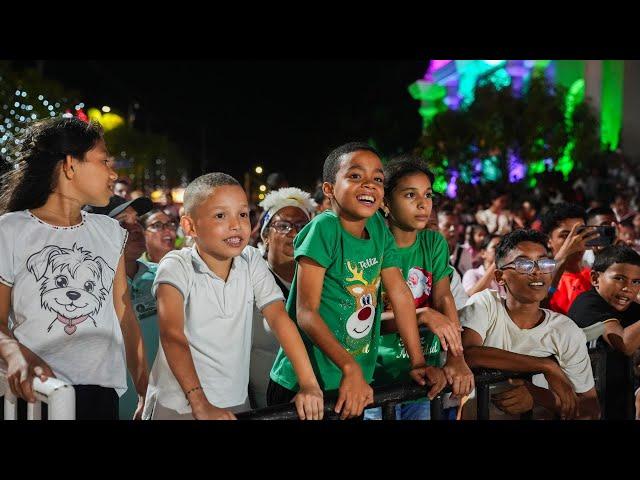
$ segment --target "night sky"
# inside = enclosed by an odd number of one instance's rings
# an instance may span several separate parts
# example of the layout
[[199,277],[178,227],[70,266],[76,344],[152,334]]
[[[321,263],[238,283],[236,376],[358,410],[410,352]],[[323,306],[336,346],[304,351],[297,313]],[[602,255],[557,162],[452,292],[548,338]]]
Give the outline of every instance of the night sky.
[[330,61],[326,60],[306,61],[214,61],[45,61],[43,74],[83,93],[85,104],[96,106],[108,105],[126,114],[129,104],[137,101],[140,105],[136,119],[136,128],[168,135],[192,161],[191,176],[201,174],[203,164],[207,171],[221,170],[239,177],[254,164],[262,164],[267,172],[284,171],[291,184],[310,185],[320,176],[323,159],[333,147],[348,141],[373,139],[384,155],[407,151],[415,145],[421,130],[421,119],[418,113],[419,102],[412,99],[407,90],[409,85],[423,76],[428,64],[427,59],[418,61]]

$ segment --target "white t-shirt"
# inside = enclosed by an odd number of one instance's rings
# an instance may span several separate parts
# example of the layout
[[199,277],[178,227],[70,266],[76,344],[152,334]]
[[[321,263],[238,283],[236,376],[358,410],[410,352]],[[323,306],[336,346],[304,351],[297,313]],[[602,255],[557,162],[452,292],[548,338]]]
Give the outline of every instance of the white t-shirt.
[[511,224],[512,218],[511,220],[512,215],[510,211],[504,210],[499,214],[492,212],[491,209],[488,209],[477,212],[476,219],[479,223],[486,226],[489,233],[491,234],[504,235],[508,233],[512,230]]
[[[462,280],[462,284],[464,288],[467,292],[473,288],[484,276],[486,272],[484,265],[480,265],[478,268],[467,270],[463,276]],[[497,291],[501,290],[494,278],[491,282],[488,288]]]
[[464,307],[469,299],[469,297],[466,292],[462,284],[461,278],[459,274],[455,268],[452,268],[452,272],[450,276],[450,288],[456,307],[458,310]]
[[126,242],[127,232],[119,226],[117,221],[106,216],[82,212],[82,223],[68,228],[48,225],[26,210],[6,214],[0,217],[0,282],[12,287],[9,325],[16,339],[46,361],[59,379],[74,385],[97,385],[116,389],[120,396],[126,391],[126,358],[121,328],[113,303],[113,283],[119,260]]
[[[217,407],[226,408],[243,404],[247,400],[254,303],[261,310],[272,302],[283,301],[283,295],[273,278],[264,259],[256,248],[247,246],[239,256],[234,258],[230,272],[226,282],[210,270],[198,253],[196,247],[169,252],[160,262],[152,290],[153,295],[157,296],[158,285],[165,283],[173,285],[184,297],[184,332],[189,342],[191,354],[200,383],[209,402]],[[150,418],[156,402],[181,414],[188,414],[191,410],[183,391],[169,366],[161,343],[150,376],[144,418]]]
[[[574,322],[564,315],[543,308],[545,319],[533,329],[520,329],[510,318],[502,300],[497,291],[485,290],[472,296],[465,307],[458,312],[462,326],[476,331],[483,340],[483,346],[497,348],[515,353],[538,357],[547,357],[553,355],[577,393],[584,393],[594,387],[594,380],[586,343],[586,336]],[[545,382],[536,382],[535,383],[543,387]]]
[[458,244],[454,252],[450,257],[450,262],[453,267],[461,274],[459,275],[464,275],[469,269],[473,268],[473,260],[471,252],[466,248],[462,245]]
[[[250,385],[257,408],[263,408],[267,406],[266,399],[267,388],[269,383],[271,370],[280,346],[279,342],[271,330],[266,320],[258,308],[254,308],[253,319],[251,356],[250,359]],[[291,283],[286,281],[281,277],[277,277],[285,286],[290,289]],[[271,272],[276,276],[275,272]]]

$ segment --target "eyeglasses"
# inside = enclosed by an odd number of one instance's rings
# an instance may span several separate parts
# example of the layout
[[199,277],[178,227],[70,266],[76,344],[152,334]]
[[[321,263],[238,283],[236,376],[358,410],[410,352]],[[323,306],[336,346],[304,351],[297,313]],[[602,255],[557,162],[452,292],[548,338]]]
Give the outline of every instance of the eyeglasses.
[[177,229],[177,223],[173,221],[167,222],[168,223],[163,223],[158,221],[151,224],[147,226],[147,229],[154,232],[158,232],[163,230],[164,229],[168,229],[173,231]]
[[537,260],[533,260],[524,258],[519,258],[509,263],[504,265],[499,269],[511,268],[515,269],[518,273],[525,274],[531,274],[534,270],[535,266],[537,266],[541,273],[552,273],[555,269],[557,261],[550,258],[542,258]]
[[275,221],[270,226],[275,229],[278,233],[287,234],[295,227],[296,231],[299,232],[303,228],[309,223],[308,221],[296,223],[292,223],[287,221]]

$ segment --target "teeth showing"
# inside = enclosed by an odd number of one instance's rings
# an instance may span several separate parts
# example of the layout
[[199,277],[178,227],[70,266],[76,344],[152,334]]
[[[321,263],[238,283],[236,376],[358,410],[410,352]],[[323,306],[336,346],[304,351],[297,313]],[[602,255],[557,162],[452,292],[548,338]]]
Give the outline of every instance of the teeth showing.
[[236,247],[240,245],[242,241],[243,240],[239,237],[232,237],[225,240],[226,243],[233,247]]
[[545,284],[542,282],[530,282],[529,285],[532,286],[542,286]]
[[367,195],[360,195],[356,198],[360,201],[363,201],[373,203],[375,202],[375,198],[373,196]]

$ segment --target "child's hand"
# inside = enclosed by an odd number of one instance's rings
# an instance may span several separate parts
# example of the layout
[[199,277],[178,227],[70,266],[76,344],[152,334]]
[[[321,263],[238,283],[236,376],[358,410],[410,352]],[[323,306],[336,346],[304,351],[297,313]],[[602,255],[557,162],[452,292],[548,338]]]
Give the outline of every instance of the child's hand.
[[462,356],[460,357],[452,357],[448,358],[446,363],[443,368],[447,381],[452,387],[452,396],[461,398],[461,397],[470,395],[475,386],[474,375],[464,360]]
[[584,229],[581,233],[576,232],[579,228],[585,226],[577,223],[572,228],[559,251],[555,256],[556,260],[561,261],[565,260],[572,255],[577,253],[585,251],[588,247],[585,245],[587,241],[597,238],[599,235],[596,229]]
[[429,400],[433,400],[447,384],[447,379],[442,369],[436,367],[423,365],[410,368],[412,369],[408,372],[414,381],[421,385],[429,384],[431,387],[428,393]]
[[364,408],[373,402],[373,389],[366,383],[359,365],[354,362],[349,370],[344,373],[339,388],[339,394],[334,411],[341,414],[340,418],[343,420],[349,418],[356,417],[362,415]]
[[448,317],[433,309],[430,308],[418,315],[418,320],[420,324],[424,325],[437,336],[440,342],[442,349],[455,356],[461,356],[463,351],[461,336],[462,327],[452,322]]
[[559,366],[552,359],[550,365],[554,365],[551,369],[544,374],[550,389],[555,395],[557,402],[559,403],[561,419],[573,419],[579,416],[578,399],[573,387]]
[[228,410],[216,407],[207,402],[201,406],[197,408],[193,408],[192,413],[196,420],[237,420],[234,414]]
[[492,401],[496,407],[505,413],[512,415],[518,415],[532,410],[534,406],[534,401],[528,387],[528,383],[521,379],[509,379],[509,383],[515,386],[515,388],[509,390],[493,396]]
[[141,395],[138,395],[138,403],[135,411],[133,416],[133,420],[141,420],[142,418],[142,414],[144,409],[145,401],[145,396]]
[[37,376],[43,383],[50,377],[55,378],[55,375],[46,362],[26,347],[16,342],[16,348],[11,351],[6,357],[7,365],[7,381],[13,394],[31,403],[36,401],[35,395],[33,391],[33,379]]
[[299,391],[292,401],[295,402],[296,407],[300,420],[322,420],[324,412],[323,392],[322,391],[317,384],[311,386],[301,387]]

